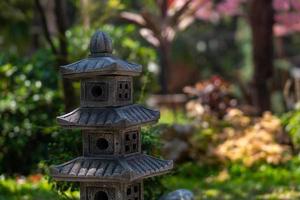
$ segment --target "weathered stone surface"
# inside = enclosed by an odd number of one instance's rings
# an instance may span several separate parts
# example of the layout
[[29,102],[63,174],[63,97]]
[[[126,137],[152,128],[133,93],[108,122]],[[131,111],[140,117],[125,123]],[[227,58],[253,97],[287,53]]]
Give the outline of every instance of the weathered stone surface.
[[141,105],[134,104],[134,105],[125,106],[121,107],[114,107],[92,108],[79,108],[67,114],[57,117],[57,120],[60,125],[69,128],[83,128],[81,129],[90,128],[106,128],[104,129],[111,128],[126,128],[132,126],[148,124],[157,122],[161,114],[157,111],[149,109]]
[[79,61],[68,65],[62,66],[60,68],[61,73],[67,78],[93,77],[100,75],[130,75],[135,76],[141,73],[142,69],[140,65],[124,61],[115,57],[111,55],[104,55],[100,56],[94,57],[89,57],[85,59]]
[[105,155],[116,156],[126,156],[142,152],[141,151],[141,129],[138,125],[137,127],[133,127],[124,129],[108,130],[100,130],[96,129],[88,130],[82,130],[83,140],[83,155],[87,157],[96,157]]
[[192,192],[188,190],[184,189],[181,189],[174,191],[166,195],[159,199],[162,200],[194,200],[194,196]]
[[51,172],[54,179],[59,180],[71,181],[90,182],[127,182],[134,181],[138,179],[143,178],[150,176],[154,176],[159,175],[165,173],[170,170],[173,166],[173,162],[168,160],[164,160],[158,159],[147,155],[140,154],[132,156],[124,157],[79,157],[66,163],[57,166],[51,167]]
[[99,53],[112,53],[113,49],[112,45],[112,41],[110,37],[105,33],[98,30],[98,31],[95,32],[90,41],[90,51],[92,55]]
[[95,107],[124,106],[129,105],[133,103],[133,78],[129,76],[104,76],[98,77],[81,80],[81,84],[80,107]]
[[120,75],[135,76],[139,75],[142,71],[142,66],[138,64],[133,63],[122,60],[112,55],[112,43],[110,38],[104,32],[97,31],[92,37],[90,43],[90,53],[91,53],[89,57],[73,63],[59,67],[61,72],[66,78],[74,78],[95,77],[101,75]]
[[54,179],[60,181],[72,181],[81,182],[81,189],[80,200],[143,200],[143,179],[149,177],[156,176],[170,171],[173,167],[173,161],[167,160],[163,160],[142,154],[141,145],[141,125],[150,124],[158,121],[160,115],[159,111],[152,110],[140,105],[133,104],[133,76],[139,75],[142,70],[141,65],[132,63],[119,59],[112,55],[113,49],[111,40],[107,34],[98,31],[91,37],[90,48],[90,57],[71,64],[60,67],[62,75],[66,78],[80,79],[81,85],[80,107],[71,112],[61,116],[57,117],[58,123],[65,128],[78,128],[83,129],[82,133],[83,137],[83,156],[74,159],[63,164],[51,167],[51,174]]
[[106,183],[98,182],[100,183],[94,182],[89,183],[87,182],[83,182],[80,184],[80,188],[81,192],[80,195],[80,199],[87,200],[107,200],[105,199],[112,200],[143,200],[143,182],[141,181],[135,181],[137,182],[127,183]]

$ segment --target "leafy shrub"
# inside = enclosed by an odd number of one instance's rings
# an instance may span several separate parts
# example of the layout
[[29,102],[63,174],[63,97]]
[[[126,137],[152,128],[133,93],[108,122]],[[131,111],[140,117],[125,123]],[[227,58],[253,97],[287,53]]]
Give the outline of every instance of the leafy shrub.
[[282,120],[283,123],[285,127],[286,132],[288,133],[292,141],[294,147],[296,151],[299,151],[300,149],[300,109],[298,108],[296,108],[296,109],[287,113],[283,115]]
[[231,84],[218,76],[214,76],[207,80],[201,81],[195,84],[195,86],[188,86],[184,88],[184,92],[186,93],[194,99],[187,103],[187,108],[189,116],[201,119],[208,115],[213,115],[221,119],[226,113],[226,109],[237,106],[237,99],[234,98],[231,89]]
[[[142,129],[142,148],[146,153],[151,155],[160,156],[160,150],[162,145],[160,141],[160,134],[162,127],[161,125],[157,125],[155,126],[154,126]],[[166,191],[166,187],[162,184],[162,180],[164,179],[164,176],[158,176],[160,177],[155,177],[146,179],[144,182],[145,189],[144,194],[144,198],[146,199],[153,200],[157,200]]]
[[220,161],[241,162],[247,166],[260,162],[265,162],[274,164],[278,164],[287,160],[291,157],[290,147],[286,144],[289,138],[284,134],[280,119],[268,112],[261,117],[248,116],[242,110],[238,109],[237,99],[234,98],[231,88],[231,84],[216,76],[208,80],[201,81],[193,87],[186,87],[185,92],[193,98],[186,105],[188,117],[191,117],[194,121],[193,123],[197,130],[190,140],[190,157],[201,164],[206,163],[217,163]]
[[70,54],[70,61],[74,62],[80,59],[87,57],[89,53],[89,45],[90,39],[93,33],[98,29],[107,33],[112,38],[113,42],[113,54],[125,60],[126,60],[143,65],[143,71],[141,76],[135,79],[134,90],[135,88],[134,96],[136,100],[142,103],[145,99],[147,93],[155,91],[159,89],[159,87],[155,80],[154,75],[148,71],[148,66],[150,62],[156,62],[157,56],[154,49],[148,47],[143,43],[136,38],[140,37],[136,29],[133,25],[119,26],[108,25],[104,25],[100,27],[93,27],[87,30],[83,29],[82,26],[75,26],[71,29],[67,31],[67,37],[69,46],[68,50]]
[[277,138],[284,136],[280,119],[268,112],[264,113],[262,117],[245,120],[246,116],[242,112],[238,110],[231,110],[228,114],[225,119],[230,123],[235,125],[230,128],[224,129],[222,134],[226,134],[225,135],[226,140],[219,145],[216,150],[217,155],[221,158],[230,160],[231,161],[240,161],[247,166],[251,166],[256,163],[263,162],[271,164],[279,164],[288,160],[291,158],[290,150],[289,146],[280,144],[276,140]]
[[42,175],[37,174],[26,177],[21,176],[15,179],[2,177],[0,179],[0,199],[3,200],[42,200],[54,200],[52,199],[61,200],[69,200],[74,199],[72,200],[78,199],[78,192],[73,192],[69,191],[63,195],[59,195],[57,191],[53,191],[51,185],[44,179]]
[[280,119],[268,112],[264,113],[263,117],[251,117],[244,114],[241,110],[235,109],[229,109],[227,114],[221,119],[217,120],[214,118],[206,118],[202,122],[205,126],[198,126],[197,130],[189,140],[190,148],[189,153],[191,158],[201,164],[216,164],[222,162],[240,162],[247,166],[251,166],[263,162],[274,164],[279,164],[291,159],[291,149],[287,142],[289,138],[283,131]]
[[[48,160],[49,156],[48,145],[50,144],[51,150],[60,156],[60,160],[65,160],[63,158],[71,158],[71,155],[78,154],[78,150],[73,146],[79,139],[81,134],[65,134],[61,128],[57,126],[56,117],[63,113],[63,103],[59,83],[59,75],[53,54],[47,50],[41,50],[34,53],[31,58],[21,57],[3,54],[0,58],[0,75],[1,81],[0,86],[1,90],[0,97],[0,126],[1,130],[0,141],[0,173],[12,174],[17,173],[26,174],[37,169],[37,165],[41,160],[46,159],[48,164],[53,164],[54,160],[52,158]],[[111,25],[101,26],[101,30],[108,32],[114,40],[115,49],[115,53],[122,58],[130,60],[147,66],[148,62],[157,59],[154,50],[146,47],[136,39],[137,33],[133,26],[125,26],[115,27]],[[85,30],[80,26],[76,26],[66,32],[68,42],[69,60],[74,61],[86,57],[89,52],[88,47],[90,38],[95,29]],[[152,84],[153,76],[147,72],[147,68],[145,68],[145,72],[141,79],[136,80],[135,89],[137,89],[136,98],[138,100],[143,101],[144,93],[153,89]],[[78,83],[74,85],[78,88]]]
[[55,117],[62,108],[63,103],[58,89],[58,78],[53,62],[53,58],[49,51],[41,50],[34,55],[29,59],[16,58],[5,56],[0,57],[0,75],[1,79],[0,86],[1,90],[0,97],[0,127],[1,131],[0,140],[0,173],[5,173],[9,174],[18,173],[26,174],[37,168],[38,161],[47,158],[47,145],[52,140],[52,136],[56,134],[57,127],[55,127]]

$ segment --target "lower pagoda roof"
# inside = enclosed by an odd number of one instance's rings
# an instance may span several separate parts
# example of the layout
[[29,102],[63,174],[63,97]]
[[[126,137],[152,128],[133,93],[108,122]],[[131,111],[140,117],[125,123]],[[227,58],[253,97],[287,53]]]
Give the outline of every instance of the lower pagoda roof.
[[98,108],[86,107],[82,107],[78,108],[71,112],[61,116],[57,117],[57,120],[60,125],[71,128],[77,127],[78,128],[94,128],[92,127],[99,128],[124,128],[132,126],[139,125],[147,124],[157,122],[160,116],[159,111],[152,110],[145,107],[137,104],[132,104],[134,105],[130,105],[119,107],[104,107]]
[[93,157],[79,157],[66,163],[56,166],[51,167],[51,173],[55,180],[67,181],[90,182],[129,182],[144,178],[155,176],[162,174],[167,172],[173,168],[173,161],[167,160],[163,160],[146,155],[142,154],[140,154],[127,157],[103,158]]

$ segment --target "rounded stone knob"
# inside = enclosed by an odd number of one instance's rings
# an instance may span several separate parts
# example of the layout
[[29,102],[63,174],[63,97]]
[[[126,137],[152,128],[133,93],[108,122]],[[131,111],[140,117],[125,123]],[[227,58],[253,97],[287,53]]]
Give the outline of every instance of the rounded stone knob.
[[90,41],[90,50],[91,54],[106,53],[112,53],[112,41],[110,37],[105,33],[101,31],[96,31],[93,35]]

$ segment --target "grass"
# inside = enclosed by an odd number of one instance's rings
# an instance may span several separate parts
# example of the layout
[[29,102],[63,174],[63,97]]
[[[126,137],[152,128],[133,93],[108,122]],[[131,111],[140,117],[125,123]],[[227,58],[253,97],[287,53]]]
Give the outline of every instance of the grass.
[[0,200],[54,200],[52,199],[59,200],[74,199],[79,199],[79,197],[78,192],[69,192],[69,191],[64,194],[59,194],[53,190],[51,185],[44,178],[39,181],[35,182],[32,182],[25,179],[24,180],[20,180],[12,179],[13,178],[5,179],[3,176],[0,181]]
[[168,176],[163,180],[163,184],[170,190],[181,188],[186,188],[192,190],[197,196],[196,200],[227,200],[244,199],[248,200],[257,199],[291,200],[300,199],[300,163],[298,158],[295,159],[281,166],[274,166],[263,164],[259,166],[248,168],[239,164],[234,164],[223,169],[216,167],[207,167],[209,166],[199,167],[195,164],[189,163],[179,166],[172,176]]

